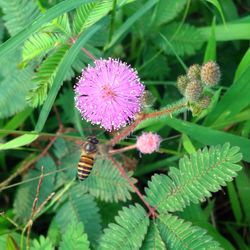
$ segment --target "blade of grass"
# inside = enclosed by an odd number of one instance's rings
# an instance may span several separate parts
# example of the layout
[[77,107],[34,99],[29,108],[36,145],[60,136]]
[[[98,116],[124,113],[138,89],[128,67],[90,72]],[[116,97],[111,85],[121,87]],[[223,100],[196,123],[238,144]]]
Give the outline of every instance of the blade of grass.
[[206,126],[207,125],[211,125],[216,123],[231,118],[229,117],[233,117],[250,104],[250,100],[249,96],[250,90],[250,65],[248,65],[248,66],[245,70],[240,76],[231,86],[222,98],[213,111],[207,117],[205,121]]
[[158,0],[149,0],[137,11],[130,17],[126,20],[126,21],[114,34],[110,42],[105,48],[105,50],[109,49],[123,39],[123,37],[127,34],[134,23],[142,16],[154,6]]
[[225,18],[223,13],[222,8],[218,0],[207,0],[205,1],[209,2],[215,6],[219,12],[222,19],[224,25],[226,25],[226,23]]
[[[242,40],[249,40],[250,38],[250,31],[249,33],[250,27],[250,23],[229,23],[231,24],[227,24],[226,29],[224,25],[216,25],[215,28],[215,33],[216,41],[223,41]],[[203,27],[198,29],[201,34],[201,39],[204,39],[205,41],[209,40],[211,29],[210,27]]]
[[234,78],[234,82],[238,80],[238,79],[241,75],[243,72],[244,74],[244,72],[250,64],[250,48],[248,48],[248,49],[244,55],[240,63],[237,68]]
[[89,0],[66,0],[51,8],[44,13],[41,14],[34,20],[24,29],[14,36],[9,39],[0,46],[0,57],[4,56],[18,47],[21,46],[24,41],[34,32],[39,29],[45,24],[57,17],[79,6],[93,1]]
[[[242,214],[242,213],[239,200],[238,201],[238,196],[235,188],[234,183],[230,182],[227,184],[227,188],[230,201],[231,205],[234,215],[235,218],[238,223],[240,223],[243,215]],[[238,179],[238,176],[237,177]]]
[[205,145],[211,145],[224,144],[225,142],[229,142],[232,146],[236,146],[240,147],[243,158],[245,161],[250,162],[250,156],[249,152],[250,144],[250,140],[243,137],[224,132],[219,131],[206,127],[173,118],[165,118],[165,123],[170,126],[174,129],[180,132],[185,133],[197,141]]
[[211,27],[211,31],[209,39],[207,45],[205,53],[203,62],[205,63],[209,61],[209,60],[216,61],[216,46],[215,29],[215,20],[217,19],[213,18],[213,21]]

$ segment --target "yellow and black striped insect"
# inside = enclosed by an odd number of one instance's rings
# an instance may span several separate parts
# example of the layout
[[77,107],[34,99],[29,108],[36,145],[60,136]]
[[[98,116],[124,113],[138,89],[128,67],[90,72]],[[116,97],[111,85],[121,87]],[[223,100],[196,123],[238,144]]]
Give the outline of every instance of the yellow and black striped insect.
[[93,167],[95,159],[98,149],[97,145],[99,144],[99,140],[94,136],[91,136],[87,138],[87,142],[83,144],[82,150],[79,162],[78,161],[78,166],[77,173],[78,179],[82,181],[88,177]]

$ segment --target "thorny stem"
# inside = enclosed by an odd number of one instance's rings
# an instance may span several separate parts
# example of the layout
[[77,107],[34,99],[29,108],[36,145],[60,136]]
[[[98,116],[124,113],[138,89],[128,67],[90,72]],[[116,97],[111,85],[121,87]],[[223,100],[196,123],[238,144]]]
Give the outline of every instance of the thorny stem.
[[150,206],[146,201],[141,193],[138,189],[130,179],[126,173],[123,167],[110,155],[109,154],[109,158],[114,165],[119,171],[122,177],[127,180],[129,184],[132,188],[133,190],[138,196],[148,209],[149,211],[149,216],[152,218],[156,218],[157,216],[156,209]]
[[109,144],[113,146],[119,142],[121,140],[126,137],[133,132],[134,129],[143,121],[147,119],[153,118],[165,115],[167,116],[171,116],[173,113],[186,107],[187,106],[187,102],[185,100],[184,102],[178,103],[168,108],[166,108],[162,110],[149,113],[140,113],[135,121],[130,125],[119,132],[110,140]]

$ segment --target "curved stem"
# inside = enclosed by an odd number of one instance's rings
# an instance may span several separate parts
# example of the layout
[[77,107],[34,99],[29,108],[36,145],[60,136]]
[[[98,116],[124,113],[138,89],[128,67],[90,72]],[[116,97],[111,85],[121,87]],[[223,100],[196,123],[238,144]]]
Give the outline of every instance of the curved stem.
[[187,103],[185,99],[184,101],[179,102],[174,105],[171,106],[166,108],[159,111],[155,111],[150,113],[140,113],[135,121],[130,125],[119,132],[110,140],[109,145],[111,145],[113,146],[133,132],[134,129],[143,121],[147,119],[149,119],[161,116],[171,116],[175,113],[187,107]]

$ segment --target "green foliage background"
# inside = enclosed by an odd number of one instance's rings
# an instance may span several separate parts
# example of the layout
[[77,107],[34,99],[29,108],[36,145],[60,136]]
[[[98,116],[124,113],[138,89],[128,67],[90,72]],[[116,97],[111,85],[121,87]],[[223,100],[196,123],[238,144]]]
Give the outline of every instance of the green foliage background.
[[[250,51],[249,47],[250,33],[250,1],[216,0],[104,0],[100,1],[82,0],[0,0],[0,168],[1,172],[0,181],[0,249],[26,249],[26,234],[22,233],[30,217],[39,177],[44,165],[44,178],[37,204],[37,208],[54,191],[54,198],[46,204],[36,218],[31,232],[30,249],[109,249],[249,249],[249,235],[250,213],[249,197],[250,185],[249,177],[250,147]],[[175,117],[164,117],[143,121],[130,136],[118,146],[133,145],[136,137],[143,131],[153,131],[159,133],[163,139],[160,152],[140,157],[136,151],[128,152],[125,157],[138,159],[136,169],[130,161],[126,170],[131,182],[136,183],[150,205],[157,208],[158,215],[156,219],[148,218],[147,209],[134,193],[130,185],[120,174],[118,170],[109,160],[101,158],[97,160],[89,178],[81,184],[74,180],[79,153],[74,142],[95,133],[104,144],[113,136],[82,120],[74,106],[73,86],[82,69],[93,60],[81,49],[86,48],[97,58],[115,57],[127,62],[137,69],[141,79],[156,99],[153,108],[162,108],[181,99],[175,84],[177,76],[185,73],[185,67],[195,63],[202,64],[212,59],[221,66],[222,76],[221,84],[215,88],[211,105],[194,118],[188,111]],[[36,159],[54,136],[56,141],[46,154]],[[20,175],[19,171],[33,160],[31,168]],[[64,133],[58,136],[59,119],[64,127]],[[3,181],[17,172],[11,183],[5,185]],[[125,163],[121,156],[116,159]]]

